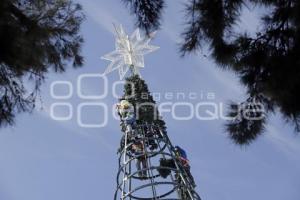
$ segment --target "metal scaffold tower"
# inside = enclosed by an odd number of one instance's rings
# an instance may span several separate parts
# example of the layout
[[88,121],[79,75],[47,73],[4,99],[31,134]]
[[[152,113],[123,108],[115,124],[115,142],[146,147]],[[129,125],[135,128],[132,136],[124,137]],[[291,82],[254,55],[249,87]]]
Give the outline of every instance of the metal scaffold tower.
[[142,200],[156,200],[160,199],[169,200],[200,200],[199,195],[194,191],[195,184],[189,170],[182,163],[176,154],[176,151],[174,147],[171,143],[166,133],[163,133],[156,125],[137,125],[132,134],[130,133],[124,133],[121,143],[119,162],[119,168],[117,176],[117,189],[115,193],[114,199],[129,200],[135,199]]
[[[117,176],[117,188],[113,199],[117,200],[201,200],[195,189],[195,183],[190,171],[190,166],[185,151],[179,147],[172,145],[167,135],[163,121],[154,117],[159,112],[154,108],[148,106],[156,103],[150,94],[146,99],[141,97],[143,93],[149,94],[147,86],[141,78],[139,70],[144,67],[144,55],[156,50],[159,48],[148,44],[154,35],[150,33],[148,37],[141,37],[140,33],[138,29],[130,36],[127,35],[121,26],[116,28],[116,43],[115,41],[116,50],[103,56],[102,58],[111,62],[104,74],[107,74],[118,69],[121,81],[130,70],[131,76],[126,78],[125,89],[125,93],[122,101],[117,106],[118,113],[120,117],[123,135],[119,150],[119,168]],[[137,107],[146,103],[147,106],[141,110]],[[138,118],[137,114],[140,114]]]

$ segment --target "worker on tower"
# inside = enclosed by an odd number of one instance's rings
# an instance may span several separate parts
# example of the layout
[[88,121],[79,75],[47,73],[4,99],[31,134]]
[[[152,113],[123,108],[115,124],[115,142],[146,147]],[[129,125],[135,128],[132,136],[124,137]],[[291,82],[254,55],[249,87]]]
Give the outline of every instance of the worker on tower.
[[140,139],[136,139],[132,145],[132,150],[135,156],[136,160],[136,169],[137,167],[139,177],[143,179],[147,178],[147,156],[145,150],[144,143]]
[[126,133],[132,134],[132,132],[136,124],[136,120],[134,107],[129,101],[125,100],[120,100],[122,101],[118,104],[117,105],[117,110],[119,115],[121,119],[121,122],[122,130]]
[[187,155],[184,149],[180,148],[179,146],[175,146],[174,150],[176,157],[180,162],[183,168],[191,181],[191,185],[192,183],[193,187],[196,187],[196,185],[193,177],[190,171],[190,166],[189,161],[187,157]]

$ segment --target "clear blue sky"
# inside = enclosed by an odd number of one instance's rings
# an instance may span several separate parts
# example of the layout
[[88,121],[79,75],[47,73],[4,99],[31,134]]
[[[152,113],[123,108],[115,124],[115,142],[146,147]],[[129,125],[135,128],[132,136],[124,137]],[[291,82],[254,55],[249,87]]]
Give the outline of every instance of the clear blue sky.
[[[0,134],[0,200],[105,200],[112,199],[115,188],[115,178],[117,171],[117,157],[116,153],[121,135],[118,121],[109,116],[108,126],[101,128],[80,128],[76,122],[76,107],[82,102],[101,102],[111,106],[116,102],[110,89],[107,97],[99,101],[83,100],[74,95],[70,100],[54,100],[50,95],[50,85],[52,81],[59,80],[70,81],[76,90],[76,80],[79,75],[85,73],[102,73],[109,63],[99,58],[114,49],[113,22],[123,24],[124,28],[130,33],[134,30],[133,18],[119,1],[103,0],[81,0],[87,18],[82,28],[85,41],[83,52],[85,59],[85,67],[75,70],[70,67],[65,74],[58,74],[50,73],[42,88],[43,110],[36,110],[32,115],[24,114],[17,116],[17,126],[1,129]],[[246,148],[235,146],[227,137],[224,131],[222,120],[202,121],[195,118],[185,121],[176,121],[167,113],[163,116],[167,124],[169,135],[174,144],[178,144],[187,150],[191,161],[192,171],[198,186],[197,190],[204,200],[258,200],[262,199],[283,200],[298,200],[300,196],[300,136],[295,135],[290,125],[283,122],[279,116],[271,116],[269,122],[266,133],[250,146]],[[226,104],[231,100],[240,100],[244,98],[245,90],[238,82],[234,74],[218,69],[210,59],[199,55],[191,55],[180,59],[178,52],[178,41],[183,22],[183,0],[168,0],[161,31],[151,43],[160,46],[160,50],[145,57],[146,67],[142,72],[143,77],[147,82],[151,91],[163,93],[168,92],[200,93],[214,92],[216,97],[213,102]],[[55,121],[49,116],[50,105],[56,102],[70,102],[74,107],[74,116],[71,120],[64,122]],[[243,17],[238,28],[255,30],[258,15],[253,11],[245,10]],[[84,83],[83,89],[88,94],[97,94],[103,90],[101,82],[91,82]],[[83,119],[87,122],[95,122],[102,118],[103,114],[95,109],[88,109],[83,115]],[[119,78],[116,72],[108,77],[109,87]],[[204,100],[200,99],[188,101],[195,104]],[[65,111],[62,109],[57,112],[63,115]],[[174,98],[173,103],[182,101]],[[179,115],[187,112],[181,109]],[[64,87],[59,92],[64,93]]]

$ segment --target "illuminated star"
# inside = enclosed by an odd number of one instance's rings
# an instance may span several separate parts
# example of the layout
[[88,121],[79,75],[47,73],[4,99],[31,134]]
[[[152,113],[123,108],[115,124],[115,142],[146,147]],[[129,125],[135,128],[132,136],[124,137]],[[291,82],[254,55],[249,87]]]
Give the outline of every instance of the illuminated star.
[[139,73],[140,68],[144,68],[144,55],[152,52],[158,49],[160,47],[149,45],[149,44],[155,33],[150,34],[150,37],[141,37],[139,29],[135,30],[130,37],[124,31],[122,26],[120,26],[115,28],[116,32],[115,50],[101,57],[103,59],[107,60],[111,62],[103,74],[107,74],[117,69],[119,70],[120,81],[122,80],[130,69],[132,74],[140,76],[140,71]]

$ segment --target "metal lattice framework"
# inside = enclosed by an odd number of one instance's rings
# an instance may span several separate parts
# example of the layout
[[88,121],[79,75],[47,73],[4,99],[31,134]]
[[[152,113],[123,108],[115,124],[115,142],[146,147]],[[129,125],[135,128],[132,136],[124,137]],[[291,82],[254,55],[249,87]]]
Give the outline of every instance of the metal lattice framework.
[[[138,200],[156,200],[160,199],[167,200],[202,200],[194,190],[195,186],[190,173],[184,167],[175,154],[174,149],[166,133],[165,133],[156,126],[155,125],[137,125],[132,133],[124,133],[123,137],[121,141],[121,146],[119,151],[120,155],[119,160],[119,168],[117,176],[117,189],[115,193],[114,199],[129,200],[137,199]],[[161,159],[172,161],[173,166],[161,166]],[[166,177],[162,177],[160,173],[162,171],[168,171],[169,173]],[[139,144],[142,150],[142,152],[137,153],[136,148],[137,144]]]

